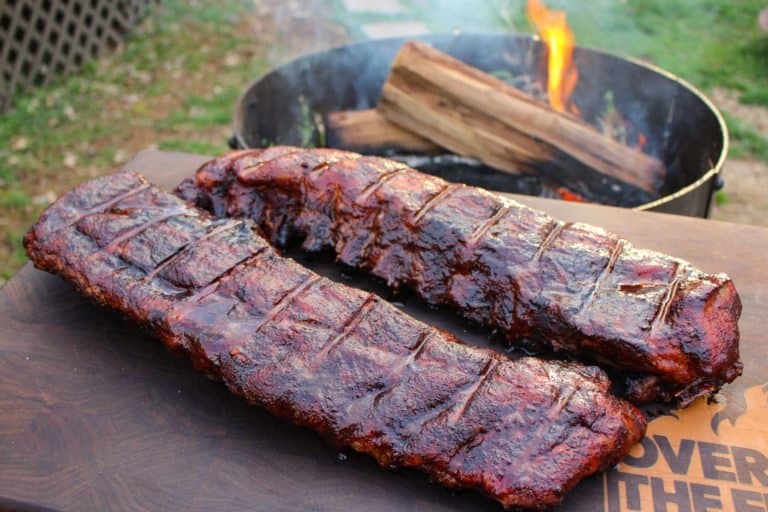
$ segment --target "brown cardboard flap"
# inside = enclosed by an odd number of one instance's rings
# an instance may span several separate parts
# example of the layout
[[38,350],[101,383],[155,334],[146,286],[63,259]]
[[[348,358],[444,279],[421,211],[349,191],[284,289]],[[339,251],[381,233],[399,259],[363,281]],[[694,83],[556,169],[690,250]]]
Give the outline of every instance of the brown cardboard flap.
[[646,510],[728,510],[749,512],[766,510],[768,486],[768,398],[766,385],[757,385],[745,390],[742,400],[721,398],[719,402],[709,402],[705,399],[699,399],[689,408],[657,418],[650,423],[647,436],[616,469],[604,475],[605,511]]

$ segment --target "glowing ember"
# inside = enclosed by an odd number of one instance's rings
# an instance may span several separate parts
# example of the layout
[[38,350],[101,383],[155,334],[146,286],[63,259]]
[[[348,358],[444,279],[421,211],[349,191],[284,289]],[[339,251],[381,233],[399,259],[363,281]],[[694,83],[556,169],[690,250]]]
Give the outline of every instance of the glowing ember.
[[637,149],[641,151],[643,150],[647,142],[647,137],[642,133],[638,133]]
[[578,108],[569,100],[578,80],[578,72],[571,59],[574,40],[573,34],[566,22],[566,14],[562,11],[550,10],[538,0],[529,0],[527,8],[528,17],[532,21],[549,52],[548,63],[548,91],[550,104],[556,111],[578,113]]

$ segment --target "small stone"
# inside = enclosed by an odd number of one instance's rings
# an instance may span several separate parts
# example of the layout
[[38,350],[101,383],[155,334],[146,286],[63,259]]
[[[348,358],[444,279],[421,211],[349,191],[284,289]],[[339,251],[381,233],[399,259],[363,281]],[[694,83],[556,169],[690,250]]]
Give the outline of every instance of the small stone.
[[117,150],[113,157],[113,163],[117,164],[121,164],[128,160],[128,156],[127,152],[121,149],[120,149],[118,150]]
[[240,59],[238,55],[234,53],[230,53],[225,56],[224,63],[227,67],[234,67],[240,64]]
[[76,119],[77,115],[74,109],[74,108],[69,105],[68,105],[64,108],[63,112],[64,116],[71,121]]
[[116,96],[119,92],[119,88],[117,85],[110,83],[98,82],[94,84],[94,87],[109,96]]
[[32,199],[33,203],[37,205],[46,205],[50,204],[56,200],[56,194],[52,191],[45,192],[47,193],[34,196]]
[[77,156],[73,153],[69,152],[65,154],[63,161],[64,166],[71,169],[74,168],[77,164],[77,160],[78,162]]
[[14,137],[11,141],[11,146],[14,151],[23,151],[27,149],[29,144],[27,137]]
[[137,72],[137,77],[139,81],[142,85],[147,85],[151,84],[152,80],[152,76],[150,73],[146,72]]
[[7,162],[9,166],[17,166],[20,162],[20,161],[19,157],[15,155],[12,155],[8,157]]

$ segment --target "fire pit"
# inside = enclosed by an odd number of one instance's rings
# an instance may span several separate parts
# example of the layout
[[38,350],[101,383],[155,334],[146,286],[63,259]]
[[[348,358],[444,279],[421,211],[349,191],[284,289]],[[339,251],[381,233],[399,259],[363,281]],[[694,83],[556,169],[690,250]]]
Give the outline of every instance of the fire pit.
[[[716,109],[704,96],[689,85],[669,74],[647,65],[577,46],[574,50],[574,61],[581,77],[573,93],[573,100],[585,121],[596,126],[611,104],[634,132],[645,134],[644,151],[662,161],[668,171],[659,194],[654,196],[611,179],[584,172],[568,183],[568,189],[604,204],[707,217],[713,191],[721,185],[719,174],[727,152],[727,133],[724,121]],[[235,112],[233,146],[246,148],[275,144],[326,146],[322,124],[326,114],[342,110],[360,110],[375,107],[394,56],[407,40],[394,38],[350,45],[300,58],[260,78],[247,89],[238,102]],[[526,35],[464,34],[455,36],[426,36],[419,39],[481,70],[507,78],[514,85],[539,82],[546,71],[545,47],[536,39]],[[544,169],[540,176],[512,175],[491,169],[475,161],[448,155],[428,156],[389,152],[388,156],[403,160],[420,169],[453,180],[503,191],[554,197],[558,192],[557,179]]]

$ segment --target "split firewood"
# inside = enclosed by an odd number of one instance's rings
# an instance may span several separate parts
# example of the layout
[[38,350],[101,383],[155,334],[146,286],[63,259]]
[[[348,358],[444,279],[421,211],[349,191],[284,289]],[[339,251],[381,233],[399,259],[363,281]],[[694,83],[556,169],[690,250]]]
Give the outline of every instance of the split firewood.
[[375,109],[330,112],[326,117],[325,123],[326,134],[329,146],[355,151],[370,152],[375,152],[387,149],[398,149],[406,151],[422,153],[436,153],[440,148],[430,141],[392,123],[381,116]]
[[651,193],[657,193],[664,180],[665,167],[658,159],[615,141],[574,115],[555,111],[546,104],[496,78],[420,42],[408,42],[401,49],[394,61],[390,75],[384,85],[377,109],[382,116],[403,128],[426,138],[438,145],[465,156],[472,156],[495,168],[512,173],[535,173],[543,165],[557,168],[567,180],[569,170],[581,165],[633,185]]

